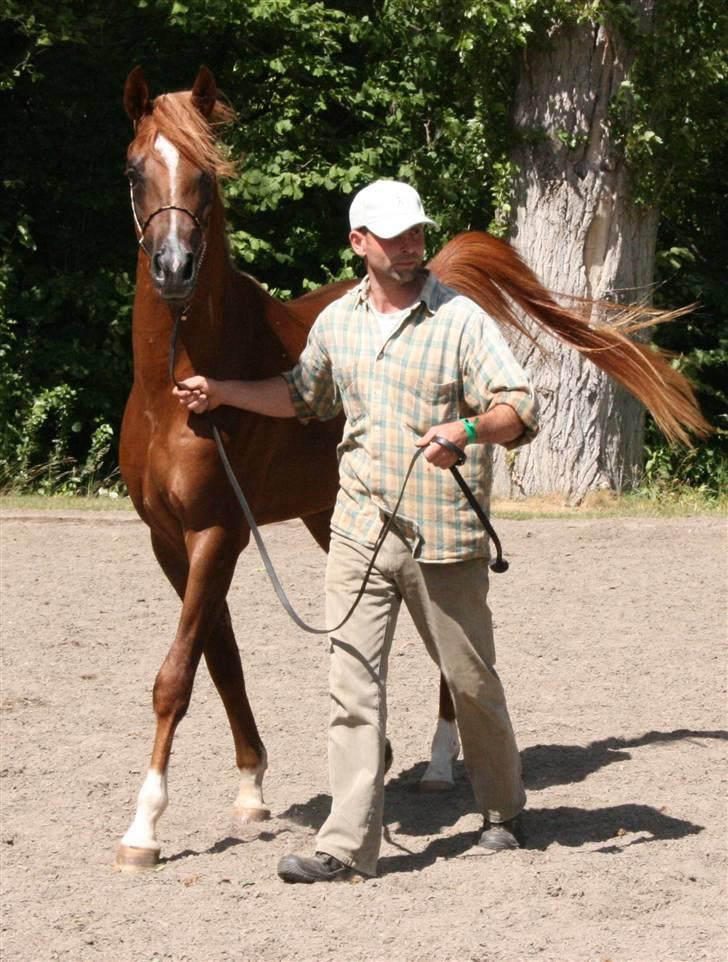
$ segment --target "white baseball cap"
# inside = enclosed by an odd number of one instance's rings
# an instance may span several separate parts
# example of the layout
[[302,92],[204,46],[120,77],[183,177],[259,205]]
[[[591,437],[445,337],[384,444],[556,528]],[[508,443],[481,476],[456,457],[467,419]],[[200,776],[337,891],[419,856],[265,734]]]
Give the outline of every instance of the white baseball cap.
[[415,189],[405,183],[391,180],[378,180],[364,188],[355,195],[350,208],[350,226],[352,230],[365,227],[379,237],[386,239],[392,238],[416,225],[423,224],[437,226],[435,222],[426,216],[419,195]]

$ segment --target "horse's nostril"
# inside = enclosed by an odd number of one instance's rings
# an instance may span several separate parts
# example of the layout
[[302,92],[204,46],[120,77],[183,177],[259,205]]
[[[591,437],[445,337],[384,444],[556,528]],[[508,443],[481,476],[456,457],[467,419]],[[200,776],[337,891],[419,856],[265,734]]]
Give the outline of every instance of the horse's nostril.
[[194,253],[180,249],[178,245],[164,245],[151,257],[151,272],[153,283],[165,296],[170,297],[176,296],[190,289],[194,284],[197,266]]

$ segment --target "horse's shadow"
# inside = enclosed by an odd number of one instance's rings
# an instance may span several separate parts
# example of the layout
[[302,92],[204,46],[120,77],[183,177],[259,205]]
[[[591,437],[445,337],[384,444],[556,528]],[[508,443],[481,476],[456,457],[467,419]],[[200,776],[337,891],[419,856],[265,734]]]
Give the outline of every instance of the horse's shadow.
[[248,844],[251,840],[262,841],[271,841],[281,834],[288,832],[287,828],[283,827],[273,831],[255,831],[251,839],[244,838],[232,835],[225,837],[203,851],[192,849],[185,849],[160,859],[158,863],[162,866],[195,857],[221,854],[230,848],[240,845]]
[[526,787],[537,790],[560,784],[569,784],[581,781],[597,771],[615,762],[628,760],[632,757],[626,749],[640,747],[651,744],[692,739],[728,739],[728,732],[720,730],[697,731],[686,729],[678,729],[670,732],[648,732],[641,736],[628,739],[613,737],[591,742],[588,746],[568,745],[537,745],[529,747],[521,753]]
[[[681,838],[701,832],[703,827],[682,819],[671,817],[647,805],[635,804],[624,804],[593,809],[562,807],[550,809],[529,808],[523,815],[523,826],[528,851],[543,851],[553,844],[577,848],[589,844],[598,846],[590,851],[615,855],[634,845]],[[450,858],[461,856],[478,858],[478,849],[474,848],[480,830],[473,832],[462,832],[454,837],[439,837],[429,843],[423,851],[415,852],[389,839],[403,854],[381,857],[378,864],[378,874],[421,870],[443,857]],[[448,802],[442,799],[443,810]]]
[[[379,874],[418,870],[441,858],[462,855],[471,849],[477,838],[477,831],[434,839],[422,852],[410,852],[401,841],[403,836],[429,836],[457,823],[462,816],[476,811],[471,790],[462,762],[456,765],[454,790],[440,794],[419,793],[418,786],[426,764],[419,763],[389,779],[386,789],[384,820],[387,839],[402,851],[402,855],[386,856],[379,860]],[[615,855],[633,845],[685,837],[703,831],[703,826],[667,815],[650,806],[639,804],[625,804],[594,809],[563,807],[548,809],[529,808],[522,817],[529,850],[544,850],[554,843],[571,847],[604,843],[592,851]],[[683,739],[728,739],[728,732],[680,729],[670,732],[650,732],[640,737],[628,739],[614,737],[593,742],[586,746],[568,745],[537,745],[523,750],[522,755],[526,788],[536,790],[555,785],[577,783],[609,764],[631,758],[628,748]],[[330,808],[330,796],[318,793],[305,803],[293,805],[279,816],[316,831],[323,823]],[[397,825],[397,842],[389,836],[389,825]]]

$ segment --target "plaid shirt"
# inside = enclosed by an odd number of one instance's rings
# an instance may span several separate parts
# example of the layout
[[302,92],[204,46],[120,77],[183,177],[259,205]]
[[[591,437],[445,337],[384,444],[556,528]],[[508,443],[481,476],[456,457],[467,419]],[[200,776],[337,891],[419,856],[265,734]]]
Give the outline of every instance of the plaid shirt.
[[[441,283],[429,272],[416,304],[385,341],[368,304],[368,279],[325,308],[315,322],[297,366],[285,375],[296,412],[301,419],[331,419],[343,409],[347,418],[339,452],[340,486],[331,529],[361,544],[374,545],[384,514],[391,514],[415,448],[415,441],[432,426],[488,411],[496,404],[509,404],[525,424],[526,432],[509,446],[514,447],[529,441],[537,433],[536,402],[527,377],[515,359],[495,323],[477,304]],[[486,534],[449,471],[430,466],[422,457],[411,475],[397,517],[397,525],[412,547],[414,557],[421,561],[448,562],[488,556]],[[477,444],[468,447],[468,459],[460,472],[480,502],[487,505],[492,477],[492,446]]]

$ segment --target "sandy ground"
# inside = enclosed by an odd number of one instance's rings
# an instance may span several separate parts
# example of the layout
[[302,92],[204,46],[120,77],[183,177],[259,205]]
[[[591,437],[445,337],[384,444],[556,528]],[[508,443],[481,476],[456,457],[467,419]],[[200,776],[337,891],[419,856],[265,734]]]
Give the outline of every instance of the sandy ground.
[[[233,831],[229,818],[237,781],[225,716],[204,668],[200,671],[191,709],[178,734],[170,774],[170,807],[159,825],[164,857],[157,869],[139,877],[112,872],[115,845],[128,826],[152,745],[151,685],[175,626],[179,604],[154,563],[145,527],[127,513],[50,516],[6,512],[2,525],[2,949],[3,962],[221,962],[225,960],[366,960],[616,962],[726,962],[726,523],[722,519],[501,521],[498,527],[512,570],[492,579],[499,661],[523,755],[528,794],[529,849],[490,858],[468,854],[480,827],[461,762],[454,792],[433,798],[416,792],[436,720],[437,676],[405,615],[400,622],[390,669],[390,733],[396,756],[387,786],[386,827],[379,879],[356,884],[285,886],[274,875],[279,856],[308,849],[328,807],[325,748],[326,642],[297,630],[278,607],[254,548],[242,558],[230,597],[252,700],[271,757],[265,792],[275,817],[256,830]],[[322,557],[300,525],[292,523],[267,529],[271,552],[302,615],[321,624]]]

